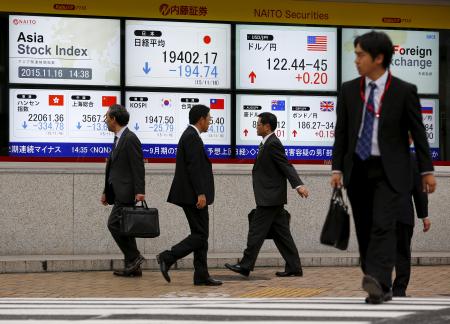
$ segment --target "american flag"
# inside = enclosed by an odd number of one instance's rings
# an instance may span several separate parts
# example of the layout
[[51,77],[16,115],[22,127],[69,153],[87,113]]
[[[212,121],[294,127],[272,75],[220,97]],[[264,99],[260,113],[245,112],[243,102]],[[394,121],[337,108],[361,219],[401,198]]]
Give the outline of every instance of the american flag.
[[321,101],[320,104],[320,110],[323,111],[334,111],[334,102],[332,101]]
[[327,36],[307,36],[307,50],[310,51],[327,51]]

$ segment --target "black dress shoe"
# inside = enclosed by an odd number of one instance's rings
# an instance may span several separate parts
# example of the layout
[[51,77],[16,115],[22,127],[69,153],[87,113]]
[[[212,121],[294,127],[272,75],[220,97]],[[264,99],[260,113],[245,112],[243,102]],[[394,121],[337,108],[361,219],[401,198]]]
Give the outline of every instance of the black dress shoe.
[[231,264],[226,263],[225,266],[227,268],[230,270],[240,274],[246,277],[248,277],[250,273],[250,270],[243,268],[242,268],[240,264],[231,265]]
[[303,273],[301,269],[300,271],[294,272],[285,272],[287,271],[281,272],[276,272],[276,276],[281,277],[289,277],[293,276],[302,277],[303,275]]
[[130,273],[133,272],[139,268],[140,268],[140,266],[144,261],[145,260],[143,256],[141,255],[137,256],[132,262],[126,263],[125,271],[130,272]]
[[200,280],[194,281],[194,285],[199,286],[217,286],[222,285],[222,281],[214,279],[210,277],[209,277],[205,280]]
[[114,275],[124,277],[142,277],[142,270],[139,266],[137,269],[131,272],[126,270],[126,269],[121,270],[117,270],[113,272]]
[[161,254],[158,254],[156,258],[157,258],[157,261],[160,267],[160,270],[165,280],[170,283],[171,280],[169,275],[168,273],[170,266],[168,266],[164,259],[161,256]]
[[368,298],[367,296],[365,300],[367,304],[380,304],[386,301],[392,300],[392,291],[384,292],[381,285],[378,280],[373,277],[369,275],[364,275],[362,283],[362,287],[368,294]]

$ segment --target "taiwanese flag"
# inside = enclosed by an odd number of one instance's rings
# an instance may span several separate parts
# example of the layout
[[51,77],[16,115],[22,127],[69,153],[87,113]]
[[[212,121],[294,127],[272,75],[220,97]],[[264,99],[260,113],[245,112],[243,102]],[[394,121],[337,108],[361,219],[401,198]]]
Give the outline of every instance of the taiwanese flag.
[[102,96],[102,107],[109,107],[117,103],[117,97],[115,96]]
[[64,104],[64,95],[49,95],[49,106],[63,106]]
[[224,99],[210,99],[210,108],[213,109],[224,109]]
[[421,113],[424,114],[433,114],[433,107],[431,106],[423,106],[425,107],[421,107]]

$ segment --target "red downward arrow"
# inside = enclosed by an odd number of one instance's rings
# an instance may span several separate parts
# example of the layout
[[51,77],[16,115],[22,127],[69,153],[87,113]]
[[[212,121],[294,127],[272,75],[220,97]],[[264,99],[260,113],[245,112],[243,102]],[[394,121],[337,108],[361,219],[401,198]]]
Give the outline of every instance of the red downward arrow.
[[247,128],[246,130],[245,128],[244,131],[243,131],[245,136],[247,136],[248,132]]
[[297,132],[294,128],[293,132],[292,132],[294,137],[296,137],[297,133]]
[[253,84],[256,77],[256,75],[253,70],[249,75],[250,80],[251,84],[252,82]]

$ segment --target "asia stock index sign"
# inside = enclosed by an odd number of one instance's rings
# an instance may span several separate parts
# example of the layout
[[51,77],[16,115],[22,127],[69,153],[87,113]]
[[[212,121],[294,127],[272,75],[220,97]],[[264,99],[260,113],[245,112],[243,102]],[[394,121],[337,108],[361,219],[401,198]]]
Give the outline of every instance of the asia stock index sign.
[[12,15],[9,19],[9,83],[46,84],[103,85],[114,86],[120,84],[120,21],[115,19],[72,18],[60,17],[26,16],[18,16]]

